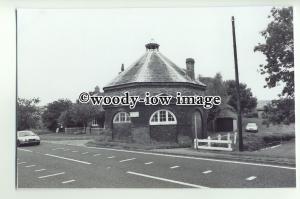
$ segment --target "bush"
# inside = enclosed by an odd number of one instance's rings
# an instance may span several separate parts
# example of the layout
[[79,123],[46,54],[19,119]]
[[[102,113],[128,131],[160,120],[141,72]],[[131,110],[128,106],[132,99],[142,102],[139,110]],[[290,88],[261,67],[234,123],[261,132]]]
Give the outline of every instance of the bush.
[[296,137],[295,136],[294,134],[290,134],[278,135],[273,134],[271,135],[267,135],[263,137],[264,142],[268,143],[277,142],[288,141]]
[[251,112],[253,113],[248,113],[244,115],[244,117],[251,118],[258,118],[258,113],[256,112]]

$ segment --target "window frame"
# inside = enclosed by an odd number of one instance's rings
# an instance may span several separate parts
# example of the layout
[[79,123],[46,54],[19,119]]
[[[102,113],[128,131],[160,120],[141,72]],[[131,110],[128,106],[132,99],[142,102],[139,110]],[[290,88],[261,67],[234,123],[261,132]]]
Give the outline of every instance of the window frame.
[[[177,119],[174,113],[169,110],[165,109],[161,109],[156,111],[151,115],[149,122],[150,125],[177,125]],[[160,120],[160,116],[162,111],[166,112],[165,113],[164,119],[167,121],[162,121]],[[169,115],[171,115],[172,116],[174,120],[169,120]],[[152,121],[152,120],[155,116],[157,119],[157,121]]]
[[[131,123],[130,116],[127,112],[119,112],[115,114],[113,118],[113,124],[127,123]],[[124,119],[122,122],[121,118]],[[121,116],[122,114],[122,118]]]

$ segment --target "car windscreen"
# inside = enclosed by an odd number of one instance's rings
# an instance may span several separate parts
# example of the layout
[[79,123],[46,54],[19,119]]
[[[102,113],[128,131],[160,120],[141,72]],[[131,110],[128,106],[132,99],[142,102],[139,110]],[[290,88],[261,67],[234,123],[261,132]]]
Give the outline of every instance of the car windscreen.
[[33,132],[29,131],[21,131],[19,132],[18,133],[19,138],[20,137],[29,136],[34,136],[35,134]]

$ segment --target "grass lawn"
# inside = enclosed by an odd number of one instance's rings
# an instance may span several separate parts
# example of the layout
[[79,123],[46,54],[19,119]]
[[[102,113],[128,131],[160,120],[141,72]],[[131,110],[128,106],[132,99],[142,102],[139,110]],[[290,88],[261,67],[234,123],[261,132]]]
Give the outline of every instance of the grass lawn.
[[267,126],[262,124],[262,119],[256,118],[243,118],[243,130],[247,124],[248,123],[253,122],[257,124],[258,126],[258,133],[243,132],[243,138],[244,142],[245,150],[249,151],[253,151],[258,150],[276,145],[287,142],[294,142],[295,134],[295,124],[286,125],[282,124],[278,125],[273,125]]

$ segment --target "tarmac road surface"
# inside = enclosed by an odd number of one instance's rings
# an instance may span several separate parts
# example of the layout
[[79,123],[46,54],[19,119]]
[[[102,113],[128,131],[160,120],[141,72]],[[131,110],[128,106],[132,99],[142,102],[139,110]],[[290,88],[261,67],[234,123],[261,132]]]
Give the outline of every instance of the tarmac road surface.
[[49,143],[42,142],[39,146],[18,147],[16,164],[17,168],[17,184],[18,188],[250,188],[263,187],[267,188],[280,187],[296,187],[296,169],[292,167],[246,162],[241,162],[226,160],[182,156],[136,151],[132,151],[104,148],[100,148]]

